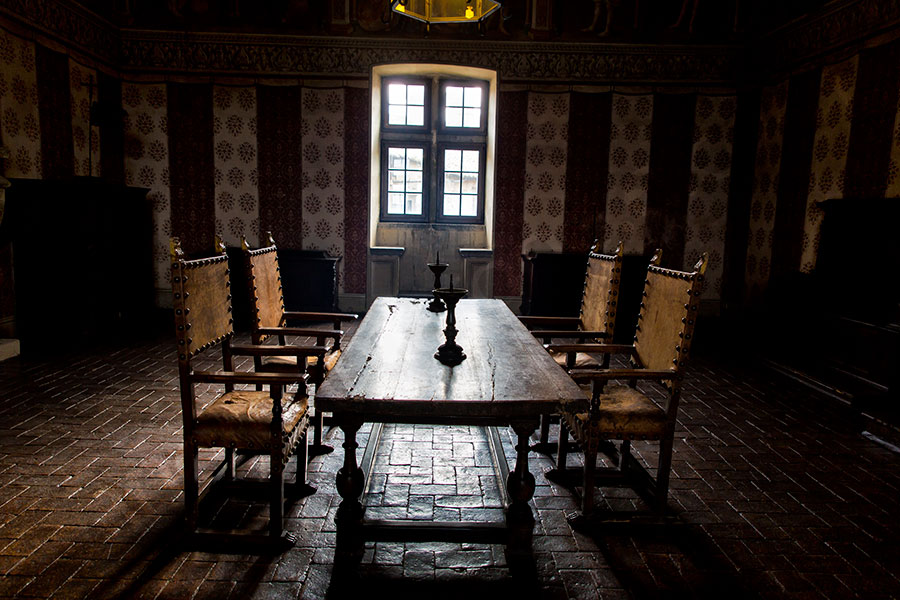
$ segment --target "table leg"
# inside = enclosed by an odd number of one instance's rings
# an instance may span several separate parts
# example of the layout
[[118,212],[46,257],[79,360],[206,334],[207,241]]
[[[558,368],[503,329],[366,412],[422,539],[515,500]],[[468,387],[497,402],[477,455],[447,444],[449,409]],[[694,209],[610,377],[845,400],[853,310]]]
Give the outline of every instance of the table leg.
[[361,558],[363,551],[362,528],[363,509],[360,499],[365,480],[363,470],[357,465],[356,452],[358,446],[356,435],[362,424],[360,420],[348,415],[335,414],[335,418],[344,435],[343,447],[345,452],[343,465],[338,471],[336,477],[336,488],[342,499],[335,518],[337,531],[336,548],[336,561],[355,561]]
[[506,484],[511,504],[507,511],[507,523],[509,530],[507,556],[512,568],[514,563],[532,563],[532,541],[535,519],[529,503],[535,492],[535,480],[528,467],[529,439],[538,426],[538,419],[513,423],[512,427],[517,437],[516,453],[517,457],[514,470],[509,473]]

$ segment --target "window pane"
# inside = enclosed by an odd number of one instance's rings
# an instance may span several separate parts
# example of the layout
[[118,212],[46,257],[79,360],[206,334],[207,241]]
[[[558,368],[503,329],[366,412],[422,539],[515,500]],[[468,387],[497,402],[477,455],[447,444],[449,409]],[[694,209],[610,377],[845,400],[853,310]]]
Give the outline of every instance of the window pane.
[[405,148],[388,148],[388,169],[403,169],[405,164]]
[[389,177],[388,190],[392,192],[403,192],[404,190],[405,179],[403,171],[397,171],[391,170],[389,173]]
[[475,150],[466,150],[462,152],[462,171],[467,172],[479,172],[479,151]]
[[390,214],[404,214],[404,195],[401,193],[390,193],[388,196],[388,207],[387,212]]
[[410,106],[407,110],[406,120],[407,119],[406,124],[420,126],[424,125],[424,107],[420,106]]
[[480,127],[481,110],[477,108],[465,108],[464,111],[464,119],[463,126],[467,127],[476,128]]
[[443,213],[446,216],[459,216],[460,200],[459,195],[449,194],[444,194]]
[[406,214],[411,215],[418,215],[422,214],[422,194],[407,194],[406,201]]
[[410,85],[406,87],[408,90],[407,103],[411,105],[416,105],[423,106],[424,104],[425,85]]
[[406,110],[405,106],[399,105],[389,105],[388,110],[388,124],[393,125],[406,125]]
[[412,170],[421,171],[423,170],[424,156],[424,150],[421,148],[409,148],[407,151],[407,159],[406,170]]
[[459,108],[447,107],[445,110],[445,127],[463,127],[463,109]]
[[393,104],[402,105],[406,104],[407,95],[406,90],[407,86],[405,84],[393,83],[388,85],[388,100],[389,104]]
[[455,86],[446,86],[446,106],[460,107],[463,106],[463,88]]
[[465,90],[465,97],[464,106],[469,107],[480,108],[482,105],[481,101],[482,91],[481,87],[467,87]]
[[462,193],[467,194],[477,194],[478,190],[478,173],[464,173],[462,176]]
[[460,212],[460,216],[468,216],[473,217],[477,216],[477,196],[469,195],[463,195],[461,201]]
[[458,194],[460,191],[460,174],[455,172],[446,172],[444,178],[444,192],[450,194]]
[[445,171],[461,171],[461,159],[462,151],[458,150],[446,149],[444,159],[444,167]]
[[410,192],[422,192],[422,184],[423,174],[419,171],[410,171],[406,173],[406,189]]

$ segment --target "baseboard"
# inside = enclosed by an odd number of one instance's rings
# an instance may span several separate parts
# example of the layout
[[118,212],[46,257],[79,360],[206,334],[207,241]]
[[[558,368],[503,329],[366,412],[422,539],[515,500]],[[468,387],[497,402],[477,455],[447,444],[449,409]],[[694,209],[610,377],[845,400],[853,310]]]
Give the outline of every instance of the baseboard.
[[366,303],[366,294],[350,293],[342,293],[338,295],[338,302],[339,310],[343,312],[356,313],[360,313],[365,312],[367,308]]
[[155,293],[156,293],[155,306],[158,308],[165,308],[169,309],[173,308],[173,293],[171,288],[156,288]]
[[0,362],[16,356],[20,355],[20,347],[19,340],[15,339],[0,339]]

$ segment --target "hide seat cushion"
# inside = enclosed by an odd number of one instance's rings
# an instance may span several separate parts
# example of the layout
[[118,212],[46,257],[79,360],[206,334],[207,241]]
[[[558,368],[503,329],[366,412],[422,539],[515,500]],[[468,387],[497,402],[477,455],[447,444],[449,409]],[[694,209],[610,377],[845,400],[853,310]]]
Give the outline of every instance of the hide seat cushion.
[[[272,446],[271,426],[273,401],[268,391],[252,391],[238,390],[221,395],[198,415],[195,430],[197,445],[207,447],[266,448]],[[307,412],[308,400],[306,396],[285,395],[281,400],[283,428],[284,436],[291,436]]]
[[[580,352],[575,354],[575,363],[574,368],[578,369],[591,368],[600,368],[601,364],[598,360],[589,354]],[[561,352],[551,351],[550,354],[554,361],[562,367],[566,368],[567,353]]]
[[263,356],[262,360],[263,370],[271,370],[296,372],[298,367],[298,356]]
[[[334,367],[338,359],[340,358],[342,350],[340,348],[326,353],[324,359],[324,363],[326,371],[331,371]],[[310,366],[316,366],[318,363],[318,357],[312,356],[307,358],[307,364]]]
[[639,391],[625,385],[616,385],[607,387],[599,397],[599,408],[593,414],[581,413],[566,415],[571,428],[582,436],[588,436],[597,438],[612,437],[616,439],[658,439],[663,436],[667,424],[666,414],[659,406]]

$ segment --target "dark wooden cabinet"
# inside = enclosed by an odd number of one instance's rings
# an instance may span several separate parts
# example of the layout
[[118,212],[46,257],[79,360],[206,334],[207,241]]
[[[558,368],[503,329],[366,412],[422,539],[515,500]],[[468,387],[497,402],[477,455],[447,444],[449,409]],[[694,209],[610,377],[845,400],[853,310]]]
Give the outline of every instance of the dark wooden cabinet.
[[338,265],[340,258],[330,257],[325,251],[315,250],[296,250],[279,248],[279,265],[281,269],[284,298],[286,311],[335,312],[338,307]]
[[85,177],[62,180],[14,179],[8,191],[2,237],[4,243],[11,243],[16,304],[16,328],[24,353],[43,350],[77,341],[102,341],[108,337],[145,330],[155,307],[152,253],[152,216],[146,189],[113,185],[99,179]]
[[523,294],[520,312],[524,315],[553,316],[571,316],[575,317],[579,316],[587,261],[587,253],[530,253],[523,256],[524,265],[523,282]]

